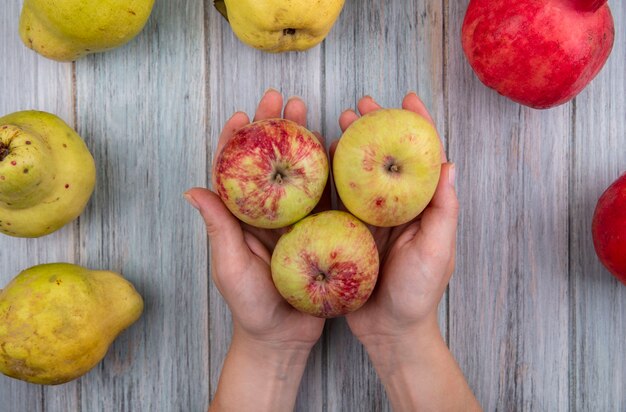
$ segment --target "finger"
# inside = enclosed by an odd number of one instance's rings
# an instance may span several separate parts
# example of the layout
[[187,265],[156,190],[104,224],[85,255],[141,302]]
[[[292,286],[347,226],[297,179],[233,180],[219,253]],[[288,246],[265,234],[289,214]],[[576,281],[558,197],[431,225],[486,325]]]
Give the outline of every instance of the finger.
[[243,232],[245,241],[248,247],[252,253],[258,257],[267,264],[270,265],[271,260],[271,256],[268,250],[262,242],[252,234],[248,232]]
[[365,115],[369,113],[374,111],[379,110],[382,108],[373,98],[369,96],[366,96],[359,100],[357,107],[361,115]]
[[434,196],[429,205],[422,214],[420,228],[420,232],[415,239],[423,235],[426,240],[432,245],[443,250],[449,250],[453,252],[455,247],[459,209],[459,205],[454,184],[455,176],[455,165],[451,163],[447,163],[442,166],[441,176]]
[[216,263],[220,263],[229,261],[233,261],[239,264],[244,261],[249,257],[245,243],[242,229],[238,221],[229,211],[219,197],[219,196],[207,189],[197,188],[193,188],[185,193],[185,197],[190,204],[200,212],[205,222],[207,231],[209,238],[211,250]]
[[291,97],[286,104],[284,110],[283,116],[285,119],[293,121],[306,128],[307,118],[307,110],[306,106],[304,102],[301,98],[297,97]]
[[343,132],[355,121],[359,119],[359,115],[353,110],[352,109],[348,109],[341,114],[339,120],[339,124],[342,131]]
[[277,242],[281,236],[283,229],[277,229],[273,230],[263,229],[244,224],[243,226],[244,233],[248,233],[255,237],[271,254],[275,247]]
[[[403,109],[412,111],[418,114],[426,119],[430,123],[435,127],[435,123],[423,102],[415,92],[409,92],[405,97],[402,104]],[[442,163],[447,163],[447,158],[443,144],[443,142],[440,137],[441,149],[441,155]]]
[[216,148],[214,155],[214,159],[213,163],[215,166],[215,161],[223,149],[224,147],[233,136],[236,131],[250,123],[249,119],[246,113],[242,112],[235,112],[231,117],[225,124],[220,135]]
[[254,121],[257,121],[275,118],[280,118],[283,106],[283,98],[281,93],[274,89],[268,89],[263,96],[260,101],[255,114]]
[[409,92],[405,97],[402,104],[402,108],[406,110],[412,111],[418,114],[423,117],[427,120],[434,126],[435,124],[423,101],[419,97],[415,92]]

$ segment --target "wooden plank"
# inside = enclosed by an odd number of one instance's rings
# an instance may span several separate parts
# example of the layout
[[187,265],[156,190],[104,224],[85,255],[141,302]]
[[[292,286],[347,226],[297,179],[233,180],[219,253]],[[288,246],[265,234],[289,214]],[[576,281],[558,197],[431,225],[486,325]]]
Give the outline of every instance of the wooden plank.
[[610,2],[615,19],[616,39],[612,55],[602,72],[576,100],[576,123],[574,139],[571,183],[570,216],[571,237],[570,248],[570,261],[572,285],[571,302],[573,320],[572,325],[572,376],[571,409],[585,411],[626,411],[626,354],[624,350],[626,339],[626,288],[613,278],[600,264],[594,250],[591,234],[591,223],[597,201],[604,190],[626,170],[626,107],[624,65],[626,61],[626,10],[620,2]]
[[[412,90],[417,92],[429,107],[443,139],[447,135],[444,109],[443,64],[443,11],[441,2],[403,1],[377,2],[352,1],[346,3],[342,16],[325,43],[324,70],[324,130],[329,139],[337,139],[341,134],[338,123],[338,119],[342,111],[350,107],[355,108],[361,96],[370,95],[385,107],[399,107],[405,94]],[[326,338],[328,347],[326,388],[329,411],[353,410],[357,404],[361,409],[374,411],[389,410],[390,406],[383,389],[370,363],[366,352],[353,336],[343,319],[329,322]],[[440,308],[441,329],[446,332],[446,298]]]
[[[214,151],[223,124],[235,111],[244,110],[252,118],[258,102],[267,88],[274,88],[282,92],[286,99],[291,96],[300,96],[308,105],[308,127],[312,130],[322,130],[322,90],[323,74],[321,56],[322,48],[319,46],[306,52],[298,53],[270,54],[253,49],[240,42],[234,35],[228,24],[216,10],[208,10],[208,25],[209,81],[211,93],[210,115],[211,121],[209,136]],[[210,310],[210,354],[211,376],[210,380],[211,396],[215,392],[223,361],[228,349],[232,332],[230,312],[216,288],[211,283],[209,304]],[[317,344],[312,352],[302,382],[295,410],[312,411],[321,410],[324,401],[322,387],[322,366],[323,344]]]
[[568,406],[568,240],[567,236],[568,184],[568,153],[571,131],[571,106],[567,105],[548,111],[537,111],[519,106],[483,86],[471,70],[464,57],[459,36],[468,1],[448,1],[447,29],[449,149],[451,157],[457,162],[457,184],[461,207],[457,270],[450,287],[450,345],[471,386],[485,410],[566,410]]
[[156,2],[152,17],[143,32],[127,46],[110,52],[90,57],[77,63],[77,113],[79,129],[94,150],[98,174],[97,187],[92,203],[80,225],[80,258],[83,265],[122,272],[145,298],[145,309],[142,318],[116,340],[104,361],[81,381],[81,406],[84,411],[107,410],[126,411],[149,410],[206,410],[208,403],[208,358],[207,257],[204,227],[198,219],[197,212],[187,205],[181,194],[189,187],[207,184],[206,104],[203,3],[194,1]]
[[[3,57],[1,65],[0,88],[2,95],[0,102],[0,117],[16,111],[36,109],[51,112],[62,118],[70,125],[74,123],[72,103],[72,64],[61,64],[45,59],[25,47],[20,40],[18,33],[19,16],[22,2],[15,0],[3,2],[0,17],[0,53]],[[22,270],[38,264],[57,262],[75,262],[75,244],[77,225],[73,222],[56,233],[40,239],[19,239],[0,235],[0,289]],[[0,375],[0,398],[2,402],[0,409],[14,411],[39,411],[44,409],[59,410],[76,410],[76,397],[77,383],[72,383],[54,388],[45,388],[41,386],[29,384]]]

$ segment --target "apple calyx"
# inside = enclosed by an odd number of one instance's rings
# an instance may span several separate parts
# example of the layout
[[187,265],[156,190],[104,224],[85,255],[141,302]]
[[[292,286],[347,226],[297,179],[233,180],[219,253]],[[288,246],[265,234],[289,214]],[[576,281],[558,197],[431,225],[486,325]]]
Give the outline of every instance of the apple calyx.
[[288,177],[286,172],[281,168],[276,168],[273,174],[271,179],[273,183],[274,183],[281,186],[285,183]]
[[401,169],[401,167],[394,158],[390,157],[386,159],[385,164],[385,169],[389,172],[393,174],[398,173],[400,173]]
[[325,274],[321,272],[315,277],[315,279],[318,283],[319,282],[325,281],[327,278],[326,274]]
[[607,0],[572,0],[576,9],[581,11],[588,12],[595,12],[603,6],[609,1]]
[[283,30],[283,35],[287,36],[290,35],[295,35],[297,30],[293,28],[287,28]]

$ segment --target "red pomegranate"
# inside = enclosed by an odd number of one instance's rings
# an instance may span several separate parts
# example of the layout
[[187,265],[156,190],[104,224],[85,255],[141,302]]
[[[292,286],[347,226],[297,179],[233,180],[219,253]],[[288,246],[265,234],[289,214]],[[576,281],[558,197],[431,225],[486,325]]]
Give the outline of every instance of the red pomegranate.
[[611,185],[603,194],[598,201],[593,218],[592,229],[592,235],[596,252],[602,264],[617,278],[626,285],[626,174],[624,174]]
[[463,48],[471,66],[484,84],[517,102],[538,109],[550,108],[568,102],[584,89],[599,72],[610,55],[614,40],[614,22],[607,0],[471,0],[465,18],[462,30]]

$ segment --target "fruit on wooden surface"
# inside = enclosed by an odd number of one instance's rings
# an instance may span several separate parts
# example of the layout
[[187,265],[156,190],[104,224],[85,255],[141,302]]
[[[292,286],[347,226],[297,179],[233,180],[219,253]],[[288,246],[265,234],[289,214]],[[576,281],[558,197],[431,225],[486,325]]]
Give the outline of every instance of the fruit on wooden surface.
[[409,222],[421,213],[433,197],[438,183],[441,170],[441,143],[434,126],[421,116],[411,111],[398,109],[381,109],[363,116],[352,124],[344,133],[338,143],[333,160],[333,173],[337,192],[346,208],[359,219],[374,226],[385,227],[397,226]]
[[538,109],[546,109],[568,102],[583,90],[601,70],[610,55],[614,40],[614,22],[606,0],[471,0],[462,26],[462,44],[467,59],[481,81],[489,87],[517,102]]
[[95,166],[93,158],[81,137],[57,116],[45,112],[33,111],[22,111],[0,118],[0,233],[18,237],[39,237],[52,233],[76,218],[81,214],[93,192],[95,181]]
[[226,0],[222,2],[216,2],[217,9],[226,10],[227,18],[236,36],[244,43],[252,47],[269,52],[301,51],[309,49],[322,42],[330,31],[342,10],[345,0]]
[[130,283],[117,273],[91,270],[73,264],[57,263],[36,266],[21,272],[0,292],[0,372],[8,376],[32,383],[50,385],[61,384],[78,378],[93,368],[105,355],[109,346],[117,336],[139,318],[143,309],[143,300]]
[[272,278],[279,293],[293,306],[300,311],[319,317],[329,318],[344,315],[360,308],[370,296],[375,286],[379,268],[379,257],[376,244],[370,231],[365,225],[349,213],[338,211],[326,211],[306,218],[299,222],[279,239],[271,259]]
[[48,58],[59,61],[73,61],[92,53],[100,52],[118,47],[130,41],[142,30],[151,13],[154,0],[25,0],[20,18],[19,33],[24,44],[38,53]]
[[322,196],[329,174],[329,166],[325,148],[314,134],[296,123],[285,119],[269,119],[250,124],[237,131],[219,154],[215,168],[215,179],[216,191],[229,210],[241,221],[257,227],[274,229],[288,226],[303,218],[311,212]]
[[626,174],[624,174],[613,183],[602,195],[598,200],[593,219],[592,226],[592,231],[594,246],[597,254],[602,264],[619,280],[626,285]]

